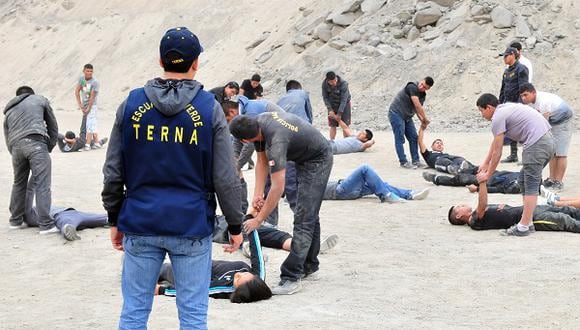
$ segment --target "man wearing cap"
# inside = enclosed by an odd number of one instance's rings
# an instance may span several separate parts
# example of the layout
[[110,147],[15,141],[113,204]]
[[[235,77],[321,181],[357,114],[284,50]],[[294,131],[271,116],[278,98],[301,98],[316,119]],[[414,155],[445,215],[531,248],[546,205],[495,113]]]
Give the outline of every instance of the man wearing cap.
[[214,94],[217,101],[222,105],[225,101],[239,93],[239,87],[238,83],[234,81],[229,81],[225,86],[221,87],[216,87],[208,91],[213,94]]
[[[421,126],[427,127],[430,122],[426,115],[423,105],[425,101],[428,90],[434,85],[434,81],[432,77],[428,76],[418,82],[408,82],[405,86],[394,98],[389,107],[388,117],[394,135],[395,147],[399,162],[401,167],[409,169],[415,169],[422,166],[419,158],[418,147],[418,136],[413,119],[416,113],[421,122]],[[408,161],[404,149],[405,138],[408,140],[412,163]]]
[[243,81],[239,91],[239,95],[242,95],[246,97],[251,100],[254,100],[262,98],[263,88],[260,83],[261,79],[260,75],[256,73],[250,79],[246,79]]
[[[528,69],[517,60],[518,50],[512,47],[508,47],[504,52],[499,55],[504,57],[504,62],[507,66],[503,74],[502,82],[499,97],[499,103],[501,104],[510,102],[513,103],[521,103],[521,97],[520,99],[519,89],[524,83],[528,83],[529,77]],[[518,141],[510,141],[510,155],[501,161],[503,163],[512,163],[518,161],[517,148]]]
[[211,242],[216,204],[215,193],[227,220],[231,244],[225,247],[226,252],[236,251],[242,242],[241,227],[242,218],[239,180],[236,175],[230,137],[222,109],[211,93],[204,91],[202,85],[193,79],[198,72],[199,56],[203,49],[197,37],[185,27],[169,29],[160,41],[160,64],[164,71],[163,77],[148,81],[144,88],[133,89],[127,98],[118,108],[104,167],[104,185],[102,197],[111,227],[111,241],[114,249],[124,251],[122,279],[123,304],[119,329],[145,329],[152,304],[153,294],[160,269],[166,254],[170,257],[176,280],[178,314],[181,328],[207,328],[208,291],[211,267]]
[[[272,294],[292,294],[300,290],[300,280],[317,280],[319,265],[318,257],[320,246],[320,229],[319,212],[333,162],[332,152],[327,141],[317,129],[295,115],[283,112],[268,112],[254,117],[243,115],[238,116],[230,122],[230,131],[235,137],[244,141],[255,143],[258,158],[255,171],[256,182],[252,207],[258,211],[257,215],[243,224],[247,233],[258,228],[278,204],[285,187],[286,166],[288,161],[295,161],[297,173],[297,200],[294,216],[293,238],[289,255],[281,267],[281,280],[278,286],[272,289]],[[265,182],[269,171],[272,178],[272,186],[266,199],[263,198]]]
[[476,104],[483,118],[491,122],[491,128],[494,138],[485,159],[480,165],[477,177],[481,189],[491,177],[495,171],[500,160],[503,147],[503,142],[505,137],[515,141],[522,141],[523,147],[523,166],[518,180],[523,198],[523,211],[519,222],[505,231],[504,235],[515,236],[526,236],[533,232],[532,217],[536,206],[542,178],[542,171],[554,154],[555,146],[548,121],[538,112],[526,105],[515,103],[499,104],[498,100],[493,94],[483,94],[478,99]]
[[331,140],[335,140],[337,128],[341,121],[345,123],[347,130],[343,129],[343,136],[347,137],[348,126],[350,125],[351,119],[351,95],[348,86],[348,82],[332,71],[327,72],[324,80],[322,84],[322,94],[323,100],[328,112],[329,136]]

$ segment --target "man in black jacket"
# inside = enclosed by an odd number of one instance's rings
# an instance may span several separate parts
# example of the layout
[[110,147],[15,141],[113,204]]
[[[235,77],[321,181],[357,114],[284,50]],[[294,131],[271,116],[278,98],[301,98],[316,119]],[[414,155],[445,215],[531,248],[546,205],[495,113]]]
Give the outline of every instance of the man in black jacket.
[[[520,87],[524,84],[529,82],[529,76],[528,69],[517,60],[518,50],[512,47],[508,47],[503,54],[499,55],[504,57],[504,62],[507,66],[503,74],[502,83],[499,98],[499,103],[501,104],[509,102],[516,103],[522,103],[519,92]],[[517,145],[518,141],[510,141],[510,155],[500,162],[504,163],[518,162],[517,149]]]
[[27,86],[22,86],[17,89],[15,98],[10,101],[5,109],[4,134],[8,150],[12,156],[12,161],[14,172],[14,177],[10,205],[10,229],[19,229],[24,223],[26,194],[30,172],[32,172],[32,180],[36,186],[36,204],[39,217],[38,222],[41,234],[47,234],[60,232],[49,214],[51,203],[51,159],[49,154],[56,144],[58,133],[57,122],[48,100],[43,96],[35,95],[33,89]]
[[[346,125],[346,129],[350,125],[351,117],[351,97],[348,86],[348,82],[343,79],[332,71],[329,71],[326,75],[325,79],[322,84],[322,94],[323,100],[328,111],[328,121],[330,129],[329,134],[331,140],[335,140],[337,128],[342,120]],[[343,136],[347,137],[346,131],[343,127]]]

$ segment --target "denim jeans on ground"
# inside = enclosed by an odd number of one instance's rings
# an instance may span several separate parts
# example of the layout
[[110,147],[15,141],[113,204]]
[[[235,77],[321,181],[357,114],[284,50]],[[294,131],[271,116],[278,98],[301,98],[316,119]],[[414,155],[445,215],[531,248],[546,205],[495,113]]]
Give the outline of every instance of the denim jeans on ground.
[[382,180],[376,172],[369,165],[362,165],[356,169],[345,179],[340,182],[336,189],[336,198],[345,200],[350,199],[357,199],[367,195],[375,194],[378,197],[384,196],[389,192],[393,193],[402,198],[407,199],[412,199],[412,194],[411,190],[401,189],[390,185]]
[[407,160],[404,149],[405,138],[408,139],[412,162],[419,162],[418,145],[417,143],[418,139],[418,135],[412,118],[405,120],[398,114],[390,111],[388,115],[394,136],[395,144],[395,148],[400,164],[405,164]]
[[25,138],[16,143],[12,149],[12,161],[14,173],[14,178],[9,209],[11,213],[10,224],[15,225],[19,225],[23,223],[25,214],[29,176],[32,171],[32,175],[30,181],[35,183],[35,192],[39,226],[41,230],[49,229],[55,226],[54,220],[50,218],[49,213],[51,202],[51,160],[46,142],[38,141],[29,138]]
[[290,253],[281,266],[281,279],[295,281],[299,280],[303,275],[315,272],[319,269],[319,265],[318,256],[320,248],[320,224],[319,213],[324,193],[332,167],[333,160],[331,151],[329,146],[326,153],[317,159],[301,164],[296,163],[297,177],[297,202],[294,214],[294,221],[293,236]]
[[146,329],[148,319],[152,306],[155,287],[162,264],[167,253],[170,258],[175,278],[176,293],[176,301],[181,329],[207,329],[207,317],[209,286],[211,273],[211,236],[203,238],[185,238],[162,236],[148,236],[126,235],[123,239],[124,255],[122,277],[123,306],[118,329]]

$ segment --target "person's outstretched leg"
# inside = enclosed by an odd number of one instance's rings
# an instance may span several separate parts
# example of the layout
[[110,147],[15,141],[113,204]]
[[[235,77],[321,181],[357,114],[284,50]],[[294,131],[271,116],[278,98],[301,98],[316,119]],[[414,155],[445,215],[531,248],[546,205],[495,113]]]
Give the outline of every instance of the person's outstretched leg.
[[347,178],[340,182],[340,183],[336,189],[337,196],[341,199],[356,199],[366,195],[375,194],[380,198],[388,192],[384,188],[382,179],[378,175],[370,166],[365,164],[360,166],[353,171]]

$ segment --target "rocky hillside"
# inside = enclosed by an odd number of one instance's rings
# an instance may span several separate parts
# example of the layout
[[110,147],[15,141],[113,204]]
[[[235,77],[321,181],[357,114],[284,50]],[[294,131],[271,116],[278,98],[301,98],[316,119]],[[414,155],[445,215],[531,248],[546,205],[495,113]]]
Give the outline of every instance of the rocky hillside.
[[474,101],[481,92],[498,92],[504,65],[498,54],[513,40],[520,40],[525,46],[525,54],[534,64],[534,82],[538,89],[558,93],[576,108],[580,101],[574,90],[580,74],[576,64],[579,54],[580,11],[572,0],[518,0],[514,1],[464,0],[411,1],[405,0],[350,0],[342,2],[272,1],[265,3],[257,1],[225,2],[218,8],[213,1],[183,1],[176,4],[159,1],[129,1],[84,2],[73,0],[8,0],[0,4],[0,55],[3,59],[0,97],[7,101],[17,84],[30,84],[52,99],[57,109],[73,110],[75,104],[72,95],[75,81],[84,63],[92,62],[102,83],[101,108],[111,113],[130,88],[141,85],[146,79],[159,74],[156,61],[159,36],[170,26],[185,25],[197,32],[205,47],[199,79],[209,88],[230,80],[241,80],[256,72],[262,75],[267,98],[274,100],[283,92],[286,79],[298,79],[310,91],[317,114],[316,125],[325,125],[325,110],[320,97],[320,87],[325,71],[334,69],[349,82],[354,103],[353,122],[359,127],[389,128],[386,112],[391,99],[406,82],[430,75],[435,78],[435,86],[429,93],[427,104],[434,129],[469,131],[487,126],[475,111]]

